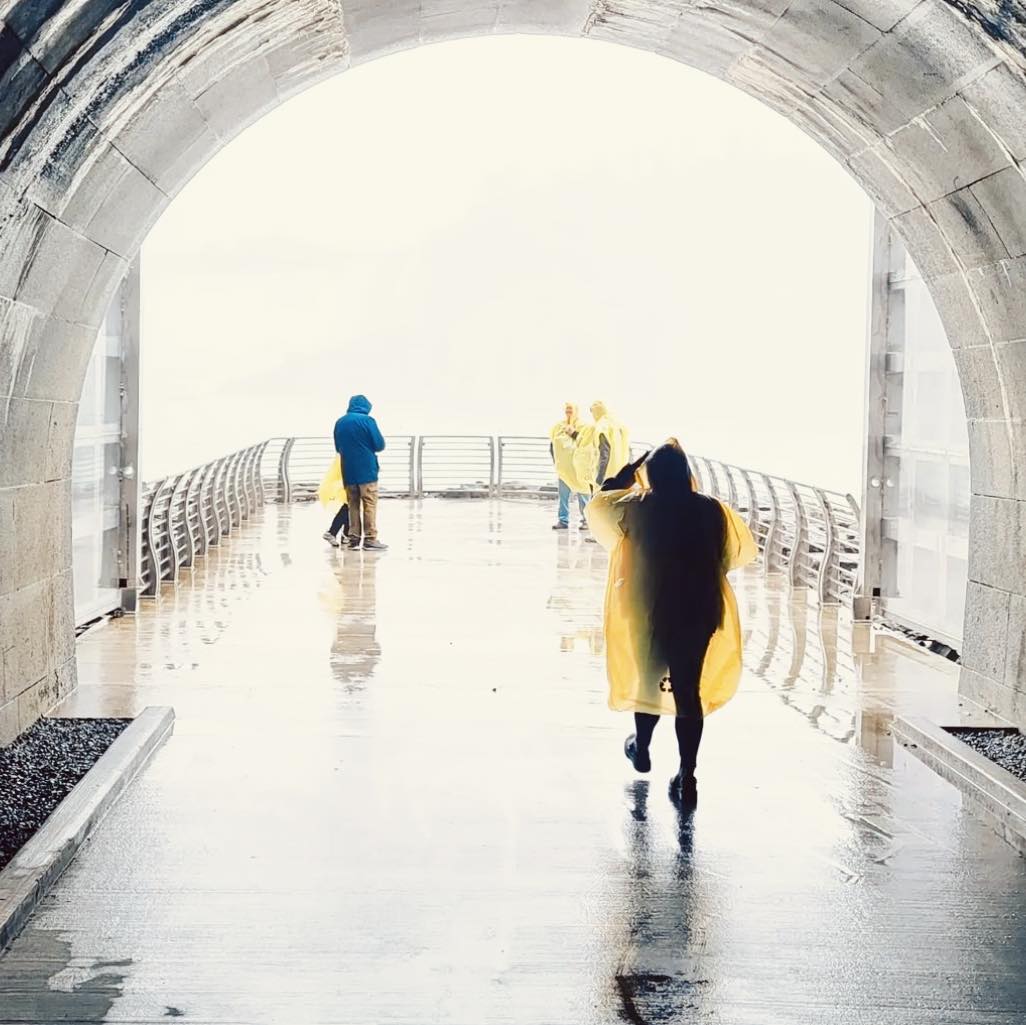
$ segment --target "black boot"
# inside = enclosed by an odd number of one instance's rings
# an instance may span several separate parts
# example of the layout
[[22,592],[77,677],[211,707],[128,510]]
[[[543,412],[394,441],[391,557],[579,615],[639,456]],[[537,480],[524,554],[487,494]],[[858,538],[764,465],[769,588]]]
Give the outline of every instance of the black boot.
[[638,773],[648,773],[651,768],[650,754],[647,749],[643,752],[638,750],[636,734],[631,733],[626,739],[624,743],[624,754]]
[[697,806],[697,781],[694,774],[686,774],[682,768],[670,781],[669,788],[669,794],[671,801],[683,808],[692,809]]

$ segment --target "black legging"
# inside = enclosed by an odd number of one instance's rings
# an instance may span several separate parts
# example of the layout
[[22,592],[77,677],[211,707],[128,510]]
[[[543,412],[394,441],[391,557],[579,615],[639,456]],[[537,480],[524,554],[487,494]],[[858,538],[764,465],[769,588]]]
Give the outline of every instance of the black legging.
[[348,504],[344,503],[340,508],[333,519],[329,528],[329,533],[333,536],[338,536],[340,531],[347,532],[349,525],[349,513]]
[[[700,639],[690,644],[682,644],[679,650],[669,661],[669,681],[673,692],[677,713],[675,724],[682,778],[686,780],[694,775],[704,724],[702,709],[699,694],[699,686],[702,666],[709,641]],[[635,712],[637,747],[638,751],[647,751],[660,716],[651,713]]]

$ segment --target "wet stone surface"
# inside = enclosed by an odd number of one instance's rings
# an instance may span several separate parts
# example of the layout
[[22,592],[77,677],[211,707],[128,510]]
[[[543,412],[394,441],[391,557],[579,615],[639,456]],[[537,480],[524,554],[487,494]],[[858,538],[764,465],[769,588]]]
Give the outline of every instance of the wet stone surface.
[[1025,782],[1026,780],[1026,736],[1016,731],[1008,729],[968,728],[949,728],[948,731],[958,739]]
[[103,754],[129,723],[129,719],[51,719],[39,720],[6,749],[0,749],[0,870],[6,865]]
[[755,567],[736,578],[747,667],[736,699],[708,719],[699,760],[699,807],[683,816],[667,797],[677,753],[670,723],[656,729],[650,775],[636,776],[622,753],[632,717],[607,710],[602,619],[607,557],[576,529],[552,532],[553,506],[534,501],[427,501],[383,503],[379,518],[387,553],[331,549],[321,537],[329,519],[318,505],[268,506],[154,602],[78,641],[78,688],[58,714],[124,717],[152,704],[176,707],[175,733],[117,803],[0,959],[0,1025],[106,1022],[207,1025],[1016,1025],[1026,1021],[1026,860],[963,806],[962,794],[892,738],[895,713],[956,725],[982,725],[958,704],[958,666],[900,639],[858,630],[836,609],[818,609]]

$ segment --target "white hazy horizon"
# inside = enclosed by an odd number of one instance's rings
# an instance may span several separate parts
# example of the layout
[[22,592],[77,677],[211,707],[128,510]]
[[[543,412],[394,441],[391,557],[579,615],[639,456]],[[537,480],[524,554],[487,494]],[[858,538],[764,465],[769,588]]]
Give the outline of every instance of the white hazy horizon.
[[711,456],[857,494],[860,474],[871,203],[841,168],[800,130],[734,88],[663,58],[592,41],[504,36],[425,47],[358,67],[284,104],[234,140],[186,187],[157,224],[143,247],[142,474],[157,478],[273,435],[327,434],[353,392],[367,394],[384,433],[545,433],[569,398],[585,409],[598,397],[641,439],[678,435],[686,447]]

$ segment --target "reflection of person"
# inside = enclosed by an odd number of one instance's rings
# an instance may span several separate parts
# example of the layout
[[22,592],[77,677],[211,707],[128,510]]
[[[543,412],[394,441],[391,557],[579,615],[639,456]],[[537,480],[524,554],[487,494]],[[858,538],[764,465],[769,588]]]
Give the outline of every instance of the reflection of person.
[[651,823],[648,805],[649,785],[647,780],[632,780],[625,788],[626,810],[623,831],[625,841],[623,883],[626,890],[607,920],[611,931],[601,946],[611,956],[608,970],[595,973],[603,988],[597,999],[608,1006],[617,1021],[638,1022],[708,1020],[712,1009],[704,994],[706,988],[695,969],[704,960],[708,943],[709,917],[703,877],[695,868],[695,818],[680,808],[676,817],[676,845],[665,845],[665,823]]
[[337,455],[331,462],[317,493],[321,504],[325,506],[339,506],[328,529],[323,536],[332,546],[338,547],[340,543],[338,539],[339,533],[345,535],[349,526],[349,512],[346,491],[343,480],[342,457]]
[[381,550],[388,548],[378,540],[376,519],[378,496],[379,464],[377,454],[385,449],[385,442],[374,418],[370,416],[371,404],[364,395],[355,395],[350,400],[346,415],[337,421],[334,428],[335,449],[343,458],[347,497],[350,509],[350,525],[348,535],[350,547],[359,548],[362,542],[364,549]]
[[556,578],[546,606],[555,616],[560,650],[568,654],[581,649],[593,656],[600,656],[604,649],[601,615],[595,607],[592,596],[594,583],[605,570],[605,555],[592,546],[573,546],[559,545],[557,551]]
[[575,473],[584,488],[590,493],[597,491],[605,480],[619,472],[630,459],[629,441],[627,429],[609,413],[602,401],[595,401],[590,408],[594,423],[582,425],[578,435],[573,461]]
[[553,529],[564,530],[569,528],[569,515],[571,499],[576,493],[580,510],[582,528],[586,526],[584,510],[587,500],[585,493],[588,485],[582,485],[578,479],[574,467],[574,453],[578,436],[581,428],[576,407],[573,403],[566,403],[564,411],[564,418],[555,424],[550,432],[550,455],[554,463],[558,480],[558,517]]
[[[694,772],[705,716],[725,703],[736,692],[741,670],[741,632],[737,604],[725,573],[754,559],[758,551],[747,525],[730,507],[696,492],[685,453],[674,439],[610,477],[586,509],[595,538],[611,551],[605,603],[605,627],[610,708],[635,712],[636,732],[627,738],[624,751],[638,772],[650,771],[649,746],[659,715],[674,715],[681,766],[671,782],[671,797],[692,804],[698,796]],[[636,482],[644,462],[647,488]]]
[[322,600],[336,622],[336,636],[331,648],[330,661],[332,674],[347,692],[358,692],[372,675],[380,659],[381,649],[376,636],[376,574],[378,559],[371,557],[358,556],[335,563],[335,584],[322,592]]

